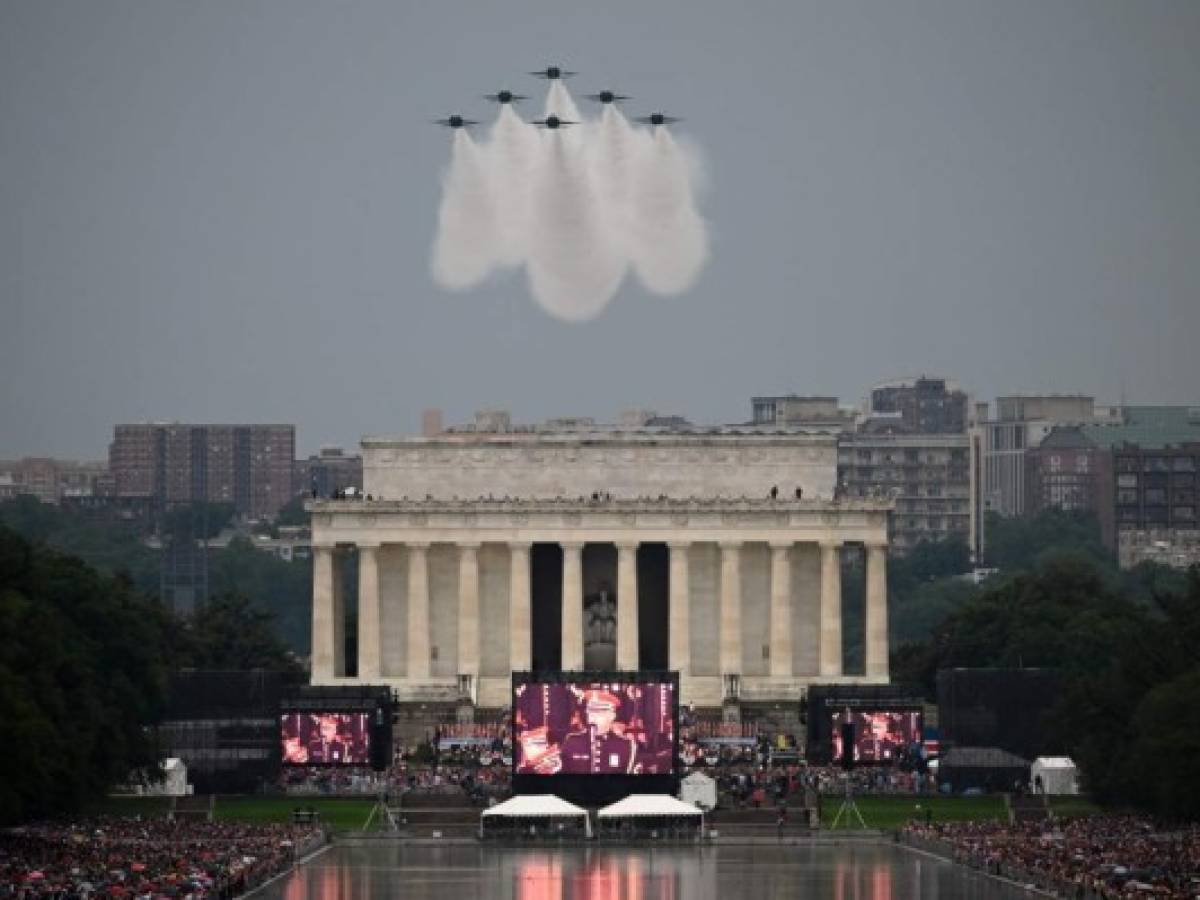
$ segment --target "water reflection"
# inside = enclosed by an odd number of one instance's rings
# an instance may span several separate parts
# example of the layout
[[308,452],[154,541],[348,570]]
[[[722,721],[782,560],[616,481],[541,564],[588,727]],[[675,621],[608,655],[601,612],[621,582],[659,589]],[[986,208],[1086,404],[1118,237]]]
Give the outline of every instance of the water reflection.
[[885,843],[815,843],[804,845],[528,849],[473,845],[412,846],[380,843],[338,846],[270,887],[260,896],[288,900],[323,900],[327,898],[403,898],[439,900],[482,898],[521,900],[713,900],[817,898],[839,900],[905,900],[970,897],[982,900],[1012,900],[1025,894],[1011,887],[989,880],[971,871]]

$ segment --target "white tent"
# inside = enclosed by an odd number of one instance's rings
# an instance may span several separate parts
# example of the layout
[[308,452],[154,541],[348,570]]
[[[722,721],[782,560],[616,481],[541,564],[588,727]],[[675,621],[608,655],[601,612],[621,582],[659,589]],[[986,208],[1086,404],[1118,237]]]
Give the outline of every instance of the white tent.
[[1037,791],[1039,775],[1041,780],[1041,791],[1046,794],[1055,795],[1075,795],[1079,793],[1077,767],[1070,757],[1038,757],[1031,766],[1031,780]]
[[562,819],[581,820],[588,838],[591,834],[590,820],[585,809],[570,803],[554,795],[518,795],[483,811],[481,818],[481,828],[486,820],[501,821],[507,819],[535,820],[540,819]]
[[710,811],[715,808],[717,801],[717,790],[715,780],[701,772],[697,771],[682,779],[680,785],[680,799],[684,802],[701,808],[706,811]]
[[144,770],[133,773],[129,784],[117,788],[116,792],[148,796],[167,796],[178,797],[192,794],[192,786],[187,783],[187,768],[182,759],[174,757],[162,760],[162,781],[151,779]]
[[161,793],[170,796],[184,796],[191,793],[187,780],[187,769],[182,759],[173,757],[165,760],[163,767],[164,777],[161,788]]
[[597,812],[600,819],[612,819],[640,817],[691,817],[702,818],[702,811],[693,805],[666,794],[633,794]]

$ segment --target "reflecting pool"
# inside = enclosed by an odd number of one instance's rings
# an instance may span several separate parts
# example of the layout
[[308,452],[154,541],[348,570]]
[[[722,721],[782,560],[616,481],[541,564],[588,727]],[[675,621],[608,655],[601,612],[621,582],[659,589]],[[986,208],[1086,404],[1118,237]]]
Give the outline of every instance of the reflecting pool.
[[338,844],[288,876],[273,883],[255,897],[289,900],[326,900],[330,898],[434,898],[440,900],[467,898],[504,898],[512,900],[654,900],[810,898],[825,900],[958,900],[964,898],[999,900],[1030,896],[1020,888],[995,881],[965,868],[883,841],[814,842],[797,846],[780,845],[630,848],[626,847],[505,848],[483,845],[418,846],[384,843]]

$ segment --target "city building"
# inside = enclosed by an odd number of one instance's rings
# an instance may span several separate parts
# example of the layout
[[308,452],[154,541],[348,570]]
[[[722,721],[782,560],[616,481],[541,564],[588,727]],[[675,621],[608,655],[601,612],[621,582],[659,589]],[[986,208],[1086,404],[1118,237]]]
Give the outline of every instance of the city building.
[[891,420],[899,429],[909,433],[932,434],[961,434],[967,431],[969,402],[968,395],[948,379],[922,376],[917,378],[896,380],[879,384],[872,389],[870,400],[870,415],[872,419],[884,421]]
[[1083,425],[1054,426],[1037,446],[1027,450],[1025,456],[1026,514],[1035,515],[1049,509],[1076,511],[1100,512],[1104,493],[1104,480],[1110,471],[1110,455],[1086,434]]
[[1196,521],[1195,484],[1196,448],[1200,446],[1200,406],[1138,406],[1126,405],[1120,407],[1102,423],[1081,427],[1082,434],[1099,448],[1101,463],[1097,508],[1104,543],[1113,550],[1123,568],[1148,559],[1181,567],[1200,561],[1200,525]]
[[974,472],[978,469],[972,458],[972,441],[968,434],[890,434],[864,432],[841,435],[838,448],[838,475],[841,494],[849,498],[889,498],[895,503],[890,525],[890,545],[894,553],[904,554],[922,542],[959,538],[977,554],[982,551],[982,524],[979,519]]
[[331,497],[349,488],[361,490],[363,482],[362,456],[358,454],[348,454],[340,447],[322,447],[318,453],[296,462],[297,487],[313,496],[322,497]]
[[1200,563],[1200,522],[1197,518],[1197,473],[1200,469],[1200,441],[1189,444],[1149,448],[1126,444],[1112,449],[1113,492],[1112,523],[1102,516],[1102,528],[1111,542],[1114,534],[1117,554],[1121,568],[1129,568],[1147,560],[1184,568]]
[[298,492],[294,488],[295,427],[291,425],[216,425],[152,423],[116,425],[109,455],[109,466],[113,480],[113,489],[118,499],[148,498],[159,509],[192,502],[231,503],[239,515],[255,518],[271,517]]
[[87,461],[65,460],[42,457],[26,457],[18,460],[0,461],[0,500],[23,495],[33,496],[43,503],[56,504],[72,498],[102,496],[105,489],[107,466],[103,461]]
[[1027,512],[1033,514],[1049,508],[1092,511],[1098,516],[1103,540],[1125,568],[1147,559],[1181,567],[1200,560],[1200,525],[1196,524],[1195,483],[1196,448],[1200,446],[1200,407],[1174,406],[1120,406],[1091,424],[1054,427],[1037,447],[1026,451]]
[[1026,451],[1038,447],[1043,439],[1058,425],[1080,425],[1093,423],[1099,420],[1093,397],[1084,395],[1013,395],[998,398],[996,419],[978,421],[983,447],[983,476],[982,497],[986,509],[1003,516],[1019,516],[1025,514],[1029,490],[1026,484]]
[[[811,683],[888,683],[886,572],[889,499],[836,497],[837,437],[830,430],[738,427],[585,427],[576,419],[569,428],[515,426],[493,412],[485,420],[495,429],[448,429],[436,437],[365,437],[362,442],[365,500],[311,500],[313,566],[313,685],[386,684],[405,702],[450,702],[489,709],[508,705],[513,670],[670,669],[681,673],[681,701],[738,715],[743,703],[796,702]],[[866,546],[865,671],[849,674],[843,667],[841,565],[843,548]],[[342,569],[357,559],[357,659],[346,654],[347,602]]]
[[852,410],[844,410],[839,407],[837,397],[819,396],[801,396],[793,395],[752,397],[752,424],[760,426],[775,426],[792,427],[796,426],[827,427],[845,429],[852,428],[856,417]]

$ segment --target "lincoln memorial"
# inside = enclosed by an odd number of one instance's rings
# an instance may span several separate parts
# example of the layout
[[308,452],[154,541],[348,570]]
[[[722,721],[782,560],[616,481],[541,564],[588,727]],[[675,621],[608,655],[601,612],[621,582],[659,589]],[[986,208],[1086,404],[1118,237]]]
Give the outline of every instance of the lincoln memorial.
[[[808,684],[888,682],[886,569],[889,501],[836,498],[836,436],[820,430],[682,426],[622,428],[594,426],[510,428],[449,430],[432,437],[367,437],[362,440],[364,479],[362,497],[309,500],[313,537],[312,682],[319,685],[388,684],[403,701],[473,702],[481,708],[508,705],[512,670],[669,669],[680,672],[682,701],[704,707],[733,702],[797,700]],[[843,672],[841,556],[851,546],[866,554],[865,673]],[[355,586],[346,576],[357,559],[357,660],[346,652],[349,602]]]

